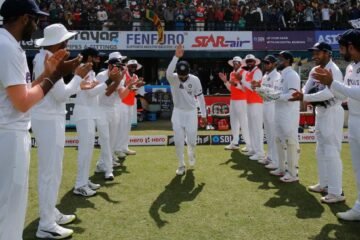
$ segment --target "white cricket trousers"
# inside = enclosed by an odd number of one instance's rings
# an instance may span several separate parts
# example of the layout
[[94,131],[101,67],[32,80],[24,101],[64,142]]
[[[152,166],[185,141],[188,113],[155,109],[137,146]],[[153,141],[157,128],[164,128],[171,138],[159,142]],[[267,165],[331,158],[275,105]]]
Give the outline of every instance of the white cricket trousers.
[[259,103],[253,103],[247,105],[247,111],[248,119],[249,131],[251,146],[251,150],[253,150],[257,156],[264,156],[264,152],[263,145],[264,141],[263,120],[263,104]]
[[58,209],[56,209],[56,205],[62,176],[62,166],[64,154],[65,136],[65,116],[58,115],[60,116],[52,116],[53,119],[43,120],[32,118],[32,129],[36,139],[38,152],[38,186],[39,208],[40,217],[39,228],[44,229],[48,229],[56,225],[56,217],[59,213]]
[[23,232],[27,204],[28,188],[28,181],[30,157],[30,135],[27,131],[0,129],[0,209],[0,240],[21,240]]
[[267,156],[272,162],[275,166],[278,166],[278,157],[276,144],[275,139],[275,103],[273,102],[265,102],[263,106],[263,112],[264,128],[266,136],[266,139],[268,147],[268,152]]
[[104,167],[104,168],[107,173],[111,173],[113,170],[112,159],[112,155],[115,150],[115,143],[116,143],[115,139],[116,135],[114,134],[118,132],[118,121],[116,112],[114,107],[102,107],[101,112],[102,117],[96,120],[98,134],[99,136],[99,142],[101,146],[101,150],[100,157],[98,164]]
[[195,161],[195,151],[197,135],[198,123],[197,113],[197,109],[188,111],[183,110],[174,108],[171,119],[172,125],[174,132],[174,139],[176,150],[176,154],[179,161],[179,167],[185,166],[184,157],[184,145],[186,140],[187,145],[188,155],[189,160]]
[[84,186],[88,184],[90,167],[93,154],[95,135],[95,125],[96,119],[82,119],[76,121],[76,127],[79,141],[78,148],[78,159],[77,157],[78,163],[77,176],[75,186],[77,188]]
[[339,105],[335,105],[326,109],[322,107],[317,107],[316,112],[315,132],[317,141],[316,151],[318,167],[319,183],[322,187],[328,187],[328,192],[337,195],[341,195],[342,191],[342,173],[341,148],[343,132],[344,114],[343,108]]
[[360,129],[359,125],[360,121],[360,116],[358,115],[351,115],[350,113],[349,120],[349,139],[351,151],[352,161],[355,174],[356,178],[357,190],[358,196],[354,206],[353,209],[359,212],[360,212]]
[[133,108],[133,106],[131,106],[127,105],[120,101],[120,102],[117,106],[118,115],[119,119],[118,125],[116,147],[116,151],[126,152],[128,149],[129,140],[131,128],[131,119]]
[[247,104],[246,100],[231,100],[230,103],[230,120],[232,136],[233,137],[232,144],[236,144],[235,145],[239,144],[239,138],[240,130],[241,128],[241,133],[245,143],[247,150],[251,150],[248,122],[247,109]]

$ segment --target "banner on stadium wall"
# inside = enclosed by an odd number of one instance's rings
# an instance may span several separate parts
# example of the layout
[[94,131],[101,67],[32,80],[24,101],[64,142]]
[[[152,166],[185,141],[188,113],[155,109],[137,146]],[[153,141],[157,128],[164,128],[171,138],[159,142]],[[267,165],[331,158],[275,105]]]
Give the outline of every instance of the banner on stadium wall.
[[253,32],[253,49],[256,50],[295,50],[299,51],[300,50],[305,51],[309,48],[313,46],[315,42],[314,33],[313,31],[268,31],[266,32]]
[[173,31],[166,31],[164,34],[163,44],[158,44],[158,36],[157,32],[153,31],[129,31],[127,32],[121,32],[121,37],[122,41],[120,45],[120,50],[175,50],[176,45],[184,43],[185,39],[185,32]]
[[339,48],[338,42],[336,39],[338,35],[344,32],[345,31],[315,31],[315,41],[318,42],[325,42],[331,45],[332,49],[334,50],[338,50]]

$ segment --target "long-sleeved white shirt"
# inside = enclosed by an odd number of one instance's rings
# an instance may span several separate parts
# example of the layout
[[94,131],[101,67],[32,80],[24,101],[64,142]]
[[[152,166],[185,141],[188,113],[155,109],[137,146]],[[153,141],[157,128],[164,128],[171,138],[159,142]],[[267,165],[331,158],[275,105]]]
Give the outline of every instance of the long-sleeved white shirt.
[[[99,109],[99,95],[104,93],[107,87],[107,85],[103,82],[104,83],[99,83],[97,86],[92,89],[88,90],[81,90],[77,95],[75,99],[74,116],[74,120],[91,119],[98,119],[100,118]],[[87,74],[86,79],[88,76],[88,81],[96,81],[95,74],[96,73],[92,70]]]
[[339,93],[349,98],[348,102],[349,110],[349,114],[352,115],[360,116],[360,62],[356,63],[353,63],[348,66],[346,70],[345,79],[344,77],[344,82],[334,81],[332,83],[330,88],[333,92]]
[[[329,106],[336,105],[340,105],[344,99],[345,99],[343,95],[331,91],[327,86],[323,85],[316,80],[312,78],[312,74],[314,73],[315,69],[314,67],[309,73],[309,77],[305,85],[302,90],[304,94],[304,96],[303,100],[307,102],[314,102],[329,101]],[[334,81],[341,82],[343,82],[343,76],[340,70],[336,64],[335,64],[331,59],[325,67],[325,69],[330,70],[332,73]],[[308,94],[308,93],[313,87],[317,87],[321,90],[317,92],[312,94]],[[321,106],[317,106],[316,109],[317,112],[326,110],[326,108]]]
[[[275,82],[277,82],[281,80],[281,74],[275,69],[273,69],[270,73],[268,72],[265,73],[262,78],[262,86],[269,88],[274,88]],[[269,103],[274,102],[274,100],[266,99],[264,99],[264,104],[268,104]]]
[[187,111],[197,110],[197,100],[199,103],[202,118],[203,117],[206,117],[206,112],[205,101],[200,80],[195,76],[189,73],[189,78],[184,82],[180,81],[178,77],[177,73],[174,73],[178,59],[176,56],[174,56],[168,67],[166,72],[166,76],[170,84],[174,106],[174,108]]
[[[45,120],[51,119],[56,116],[61,115],[65,115],[66,111],[65,102],[71,95],[75,94],[80,91],[80,83],[82,80],[82,78],[76,75],[68,84],[65,84],[63,78],[59,79],[46,96],[37,104],[31,109],[31,117],[36,119]],[[33,75],[35,80],[44,70],[44,61],[46,55],[50,56],[53,54],[47,50],[41,49],[39,53],[35,57],[33,61]]]

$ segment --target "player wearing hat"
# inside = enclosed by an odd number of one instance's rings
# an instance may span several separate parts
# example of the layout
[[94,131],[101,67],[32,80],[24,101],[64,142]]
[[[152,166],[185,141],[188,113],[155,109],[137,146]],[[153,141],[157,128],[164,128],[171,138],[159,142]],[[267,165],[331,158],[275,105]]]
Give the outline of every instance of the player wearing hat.
[[108,69],[99,73],[95,78],[101,83],[105,83],[108,79],[112,79],[115,81],[106,90],[105,92],[99,95],[99,117],[96,121],[97,128],[99,136],[99,140],[101,147],[101,152],[99,160],[96,167],[96,172],[105,172],[105,180],[114,180],[113,170],[113,166],[121,166],[113,158],[113,154],[115,150],[116,138],[118,130],[119,120],[116,109],[117,102],[119,101],[118,92],[120,82],[124,76],[125,71],[122,59],[118,52],[109,53],[109,58],[106,62],[108,65]]
[[[90,165],[93,153],[96,121],[100,119],[99,100],[99,95],[104,94],[113,82],[119,81],[117,77],[113,77],[99,84],[91,90],[81,90],[77,95],[75,99],[74,118],[79,139],[78,152],[78,163],[77,176],[74,190],[74,194],[88,197],[96,194],[96,190],[100,188],[100,184],[92,183],[89,178]],[[92,63],[94,68],[99,62],[99,52],[93,48],[86,48],[81,53],[84,63]],[[88,82],[95,83],[99,83],[95,77],[95,73],[92,69],[86,76]],[[108,178],[111,178],[110,174]]]
[[251,82],[255,81],[261,83],[262,79],[262,73],[258,66],[260,64],[260,60],[256,58],[253,54],[249,54],[242,60],[242,65],[247,67],[247,71],[242,80],[242,84],[248,89],[247,96],[247,114],[248,120],[251,149],[252,150],[245,154],[250,156],[250,160],[262,160],[265,156],[263,146],[263,139],[264,135],[263,130],[263,101],[256,91],[251,88]]
[[[199,102],[202,120],[206,124],[207,123],[205,101],[203,94],[200,80],[195,76],[191,74],[189,64],[185,61],[178,61],[184,54],[184,48],[180,43],[176,48],[175,55],[169,65],[166,72],[166,76],[170,84],[174,105],[171,122],[172,121],[176,151],[177,157],[179,161],[179,166],[176,172],[177,175],[181,175],[185,174],[184,149],[185,138],[187,143],[189,164],[192,168],[195,163],[195,150],[198,124],[197,117],[197,101]],[[176,74],[174,72],[176,68]]]
[[28,131],[30,127],[30,114],[29,109],[37,103],[45,96],[61,77],[60,71],[65,59],[70,55],[64,50],[58,51],[51,56],[47,56],[44,61],[44,71],[36,80],[31,83],[31,75],[27,63],[25,52],[21,47],[19,41],[29,41],[33,32],[36,30],[39,17],[49,15],[39,10],[38,6],[34,0],[5,0],[1,7],[0,13],[3,18],[3,28],[0,29],[0,51],[1,55],[0,62],[0,147],[1,154],[0,159],[0,240],[21,240],[24,226],[28,191],[28,180],[30,157],[30,136]]
[[236,55],[233,59],[228,61],[228,64],[233,67],[233,71],[230,73],[230,77],[229,81],[224,73],[219,73],[219,77],[224,83],[227,88],[230,92],[230,119],[232,135],[233,138],[231,143],[225,147],[225,150],[234,150],[239,149],[239,139],[240,129],[241,127],[241,132],[246,145],[241,151],[252,151],[251,147],[248,127],[247,108],[247,90],[241,86],[241,78],[239,78],[239,74],[241,77],[246,71],[241,68],[241,63],[242,59]]
[[317,157],[319,182],[315,185],[309,187],[308,189],[313,192],[324,193],[328,194],[320,199],[325,203],[335,203],[345,201],[345,198],[342,194],[342,163],[340,154],[342,141],[344,117],[344,111],[341,105],[344,98],[341,94],[333,93],[327,87],[316,80],[312,76],[318,66],[331,71],[334,81],[343,82],[343,76],[339,68],[331,59],[332,53],[332,49],[330,45],[321,41],[308,50],[312,52],[316,66],[310,71],[308,79],[303,89],[303,92],[294,92],[292,100],[301,100],[314,104],[316,113],[315,129],[317,145],[316,152]]
[[360,118],[360,29],[352,29],[346,31],[338,37],[338,40],[340,48],[340,53],[346,61],[354,61],[347,67],[344,82],[336,81],[332,74],[329,70],[318,67],[314,70],[313,78],[328,86],[333,93],[341,94],[349,98],[348,102],[349,106],[349,138],[352,161],[355,173],[358,193],[358,197],[353,207],[349,210],[345,212],[341,212],[337,213],[337,217],[344,220],[353,221],[360,221],[360,130],[359,126]]
[[[55,207],[58,193],[60,187],[62,171],[62,164],[64,152],[65,136],[65,103],[68,98],[82,89],[89,89],[95,86],[82,80],[91,69],[91,65],[87,64],[79,67],[81,60],[81,55],[73,60],[67,62],[68,67],[68,71],[64,71],[63,75],[67,75],[75,70],[75,77],[66,85],[62,77],[45,97],[36,105],[31,110],[31,117],[32,129],[36,139],[38,150],[38,182],[39,204],[40,220],[36,236],[40,238],[66,238],[72,234],[73,230],[64,228],[58,225],[68,224],[76,219],[75,215],[64,215]],[[34,79],[38,77],[44,70],[44,60],[46,55],[50,56],[60,49],[65,49],[69,39],[78,33],[69,31],[61,24],[52,24],[44,29],[44,38],[35,40],[35,44],[43,48],[35,57],[33,63],[33,71]]]
[[277,148],[279,164],[278,168],[270,172],[272,175],[279,176],[281,181],[286,183],[298,181],[298,164],[299,154],[298,131],[300,108],[299,102],[290,102],[289,100],[292,96],[292,92],[300,90],[300,77],[291,67],[294,60],[293,55],[287,51],[283,51],[278,54],[278,68],[281,72],[281,81],[275,81],[273,89],[262,86],[256,82],[252,82],[252,87],[266,99],[271,99],[276,100],[275,105],[275,139]]
[[[274,169],[278,168],[278,159],[276,146],[275,141],[275,101],[270,99],[265,99],[264,102],[263,113],[264,125],[264,129],[266,134],[266,138],[268,149],[267,157],[263,159],[259,160],[259,163],[265,164],[267,169]],[[272,55],[268,55],[262,60],[264,67],[265,74],[262,79],[262,86],[273,89],[275,83],[281,80],[281,74],[276,70],[277,64],[277,59]]]
[[117,139],[116,148],[116,152],[121,154],[119,156],[130,155],[135,155],[137,151],[131,150],[128,147],[131,128],[131,117],[133,113],[134,106],[136,102],[136,92],[139,87],[143,86],[144,82],[142,77],[138,77],[135,72],[141,69],[142,65],[135,60],[129,60],[126,65],[127,67],[127,71],[124,78],[120,84],[119,95],[121,99],[120,103],[119,120],[119,130],[118,128],[119,135]]

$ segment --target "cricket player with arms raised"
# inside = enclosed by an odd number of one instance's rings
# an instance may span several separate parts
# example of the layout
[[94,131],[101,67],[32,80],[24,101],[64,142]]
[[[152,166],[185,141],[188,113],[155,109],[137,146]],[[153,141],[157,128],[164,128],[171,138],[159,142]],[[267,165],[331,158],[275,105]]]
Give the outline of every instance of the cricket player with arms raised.
[[189,64],[185,61],[180,61],[178,60],[184,56],[184,48],[182,44],[177,45],[175,55],[169,65],[166,72],[166,76],[170,84],[174,106],[171,120],[174,132],[174,138],[177,157],[179,161],[179,165],[176,171],[176,175],[184,175],[186,170],[184,159],[184,146],[185,140],[187,144],[189,165],[193,167],[195,163],[195,150],[197,135],[198,124],[197,107],[197,101],[199,102],[202,120],[205,125],[207,124],[205,101],[200,80],[195,76],[191,74]]

